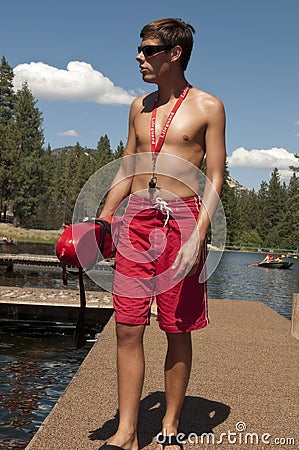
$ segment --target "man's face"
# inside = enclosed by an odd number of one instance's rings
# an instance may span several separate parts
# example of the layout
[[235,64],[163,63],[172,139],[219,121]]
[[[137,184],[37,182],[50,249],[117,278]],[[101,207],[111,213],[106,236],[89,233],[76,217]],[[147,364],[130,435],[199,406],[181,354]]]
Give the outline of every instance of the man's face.
[[138,53],[136,57],[137,62],[139,63],[140,71],[145,82],[154,83],[158,81],[160,77],[167,73],[169,69],[170,59],[170,55],[169,51],[171,47],[163,45],[159,39],[149,38],[145,38],[141,43],[138,49]]

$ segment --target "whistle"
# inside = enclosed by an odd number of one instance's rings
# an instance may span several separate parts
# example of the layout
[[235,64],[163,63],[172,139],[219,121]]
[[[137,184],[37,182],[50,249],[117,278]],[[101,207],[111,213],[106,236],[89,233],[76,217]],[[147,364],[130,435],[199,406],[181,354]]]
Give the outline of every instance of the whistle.
[[149,182],[149,188],[151,189],[155,189],[156,187],[156,180],[155,182],[152,178]]

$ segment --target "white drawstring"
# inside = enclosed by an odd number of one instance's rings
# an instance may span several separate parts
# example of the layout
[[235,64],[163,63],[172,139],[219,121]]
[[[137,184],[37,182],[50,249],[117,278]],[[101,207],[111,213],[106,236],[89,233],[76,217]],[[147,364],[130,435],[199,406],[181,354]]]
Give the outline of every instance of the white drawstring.
[[155,202],[154,207],[160,210],[161,212],[167,216],[166,218],[163,226],[165,227],[167,224],[169,220],[170,216],[170,212],[173,212],[171,208],[168,206],[167,202],[162,199],[161,197],[157,197],[155,200]]

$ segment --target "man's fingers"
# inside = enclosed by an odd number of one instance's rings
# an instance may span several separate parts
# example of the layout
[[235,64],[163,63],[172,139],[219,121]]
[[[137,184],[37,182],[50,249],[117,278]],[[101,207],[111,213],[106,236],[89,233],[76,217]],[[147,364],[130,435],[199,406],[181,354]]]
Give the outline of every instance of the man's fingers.
[[173,278],[175,280],[190,276],[197,272],[200,261],[200,255],[198,255],[195,261],[190,260],[184,261],[184,259],[183,254],[179,252],[173,265],[172,266],[173,269],[178,269]]
[[193,275],[193,274],[197,272],[199,264],[200,263],[195,263],[189,272],[186,276],[188,277]]
[[176,269],[179,265],[181,260],[182,255],[181,257],[181,251],[179,251],[176,256],[175,260],[172,266],[172,269]]
[[176,279],[181,279],[185,277],[192,268],[192,266],[190,266],[190,261],[186,262],[185,263],[183,259],[181,256],[178,263],[175,267],[171,266],[174,268],[178,268],[178,269],[173,278]]

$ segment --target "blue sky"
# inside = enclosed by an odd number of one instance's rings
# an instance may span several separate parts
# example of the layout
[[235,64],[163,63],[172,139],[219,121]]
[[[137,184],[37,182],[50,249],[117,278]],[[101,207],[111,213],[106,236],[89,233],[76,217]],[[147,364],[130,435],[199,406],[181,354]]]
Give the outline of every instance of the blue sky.
[[152,0],[148,2],[86,0],[82,2],[67,0],[44,2],[33,0],[1,1],[0,56],[4,55],[15,72],[16,89],[26,78],[44,118],[45,145],[50,144],[52,148],[73,145],[78,141],[83,146],[95,148],[101,135],[107,134],[115,150],[120,140],[126,143],[129,106],[133,96],[152,91],[153,86],[143,83],[135,60],[136,49],[140,42],[139,33],[144,24],[161,17],[179,17],[193,25],[196,30],[194,50],[186,74],[190,83],[215,95],[224,102],[227,116],[227,150],[230,174],[248,188],[259,188],[262,180],[268,181],[274,167],[279,167],[282,179],[288,181],[290,174],[287,169],[292,162],[294,153],[299,153],[299,60],[298,55],[299,33],[299,0],[170,0]]

